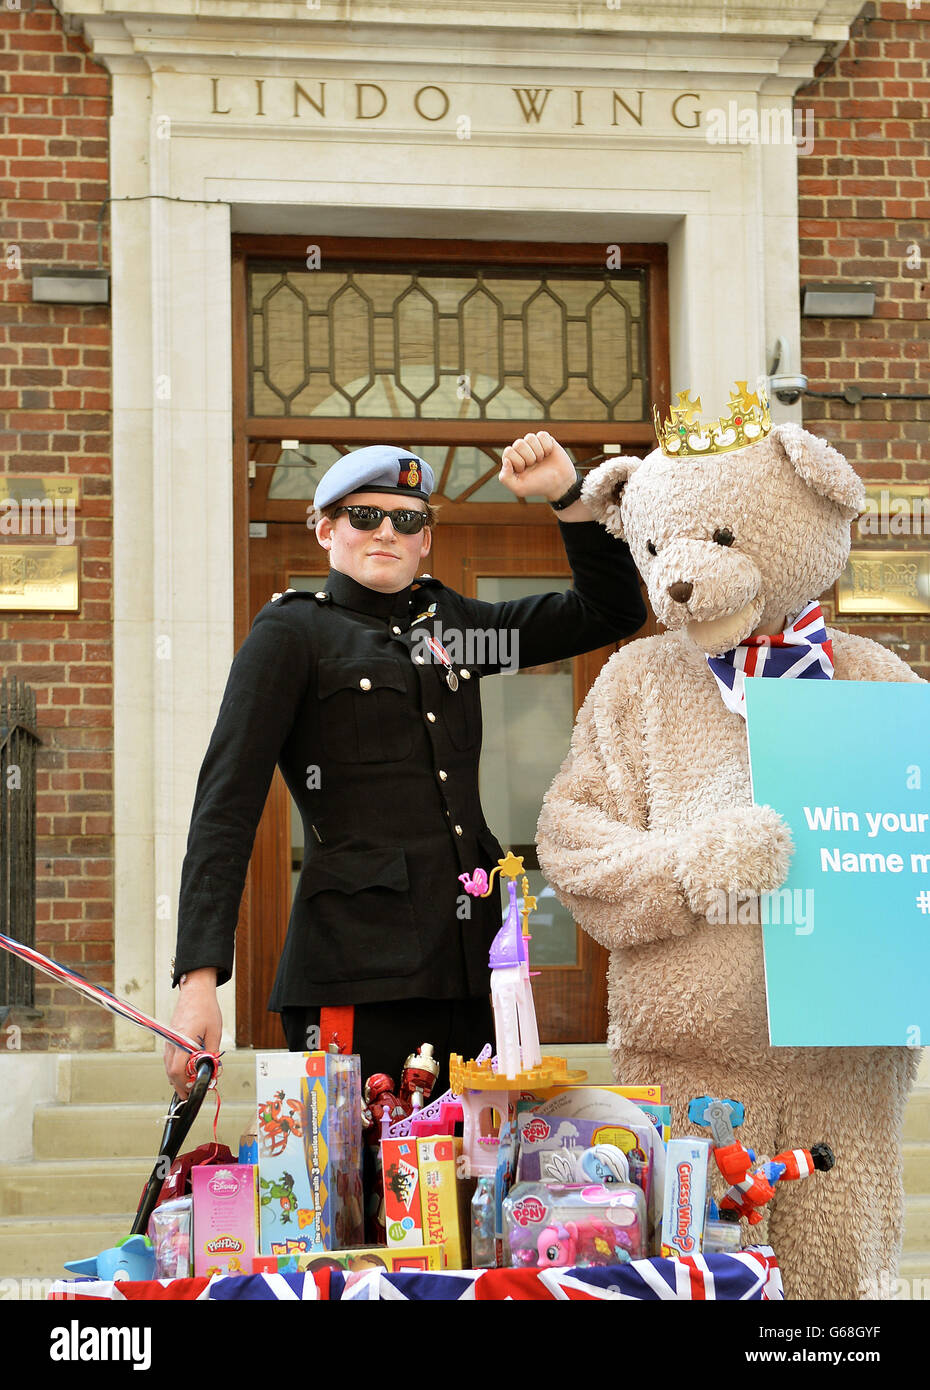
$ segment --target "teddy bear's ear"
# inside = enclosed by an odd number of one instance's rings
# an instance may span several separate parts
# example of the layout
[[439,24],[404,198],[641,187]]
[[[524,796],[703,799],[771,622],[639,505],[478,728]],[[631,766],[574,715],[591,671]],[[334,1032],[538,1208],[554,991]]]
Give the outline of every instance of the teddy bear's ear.
[[798,474],[813,491],[834,503],[843,514],[845,520],[851,520],[861,513],[865,505],[865,485],[845,458],[823,439],[808,432],[792,421],[774,426],[769,436],[780,444]]
[[624,538],[620,510],[620,504],[625,486],[633,472],[642,462],[638,457],[611,457],[589,473],[583,485],[581,499],[590,509],[594,517],[613,535]]

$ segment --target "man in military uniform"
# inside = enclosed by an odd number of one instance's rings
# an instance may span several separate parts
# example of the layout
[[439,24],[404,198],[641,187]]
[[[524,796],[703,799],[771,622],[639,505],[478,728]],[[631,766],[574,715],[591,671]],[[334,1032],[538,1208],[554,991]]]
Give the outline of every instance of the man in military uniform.
[[[445,1065],[450,1049],[472,1057],[493,1037],[487,952],[502,919],[499,895],[470,900],[470,918],[459,912],[462,873],[493,866],[503,851],[484,818],[478,792],[481,719],[479,680],[510,662],[528,668],[586,652],[636,632],[646,616],[628,547],[590,519],[572,461],[548,433],[542,432],[519,439],[503,453],[501,480],[516,496],[543,495],[556,510],[575,585],[572,589],[493,604],[462,596],[417,570],[430,551],[432,469],[413,453],[384,445],[355,450],[330,467],[315,491],[316,535],[331,559],[328,580],[317,593],[290,590],[262,607],[233,662],[215,728],[200,771],[180,887],[178,935],[173,983],[181,987],[172,1025],[218,1051],[222,1029],[216,989],[231,978],[236,921],[254,836],[277,763],[300,812],[305,832],[304,860],[269,1008],[280,1012],[289,1048],[302,1051],[323,1007],[354,1006],[354,1050],[362,1054],[362,1075],[398,1068],[405,1054],[428,1038]],[[185,1091],[184,1055],[168,1045],[165,1066],[179,1095]],[[480,660],[461,661],[470,637]]]

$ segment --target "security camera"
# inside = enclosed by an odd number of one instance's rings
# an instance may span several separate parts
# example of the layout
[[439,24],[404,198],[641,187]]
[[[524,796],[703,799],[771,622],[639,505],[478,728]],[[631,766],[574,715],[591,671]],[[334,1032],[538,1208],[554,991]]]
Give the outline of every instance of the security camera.
[[789,405],[795,404],[807,390],[808,382],[806,375],[780,375],[771,377],[769,383],[771,391],[782,404]]

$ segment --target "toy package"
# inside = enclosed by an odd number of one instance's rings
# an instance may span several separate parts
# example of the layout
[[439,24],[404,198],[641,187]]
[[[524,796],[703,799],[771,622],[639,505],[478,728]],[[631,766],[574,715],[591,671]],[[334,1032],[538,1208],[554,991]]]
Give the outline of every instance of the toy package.
[[[650,1253],[657,1252],[661,1232],[662,1204],[666,1166],[666,1150],[656,1127],[636,1102],[619,1093],[623,1088],[580,1085],[569,1088],[536,1107],[534,1112],[557,1129],[564,1119],[578,1125],[580,1121],[595,1122],[600,1125],[625,1128],[635,1137],[635,1145],[645,1157],[645,1168],[641,1170],[639,1154],[633,1154],[631,1181],[642,1180],[646,1196]],[[660,1090],[656,1085],[649,1090]],[[653,1106],[659,1102],[648,1101]]]
[[418,1138],[417,1143],[423,1237],[425,1243],[444,1247],[446,1268],[461,1269],[469,1267],[470,1199],[474,1185],[457,1178],[457,1166],[462,1153],[462,1137]]
[[191,1277],[192,1271],[191,1252],[192,1196],[183,1196],[160,1204],[155,1208],[149,1221],[148,1234],[152,1241],[155,1257],[154,1279],[183,1278]]
[[631,1184],[572,1186],[536,1183],[517,1183],[504,1200],[505,1257],[510,1267],[565,1267],[620,1264],[648,1255],[646,1209],[642,1190]]
[[[663,1103],[663,1088],[659,1083],[637,1085],[606,1085],[594,1087],[584,1087],[585,1090],[595,1089],[602,1092],[612,1094],[631,1101],[637,1105],[646,1108]],[[568,1091],[574,1091],[581,1088],[559,1084],[536,1094],[525,1092],[520,1099],[528,1100],[535,1106],[563,1095]]]
[[320,1052],[260,1052],[256,1054],[260,1217],[260,1251],[267,1255],[307,1253],[362,1241],[360,1090],[359,1057]]
[[361,1170],[361,1097],[360,1060],[358,1056],[319,1051],[309,1054],[301,1089],[305,1118],[303,1137],[305,1156],[314,1204],[310,1233],[313,1248],[328,1250],[362,1243],[364,1239],[364,1218]]
[[475,1269],[499,1267],[499,1252],[496,1234],[495,1205],[495,1179],[493,1175],[478,1175],[471,1203],[471,1267]]
[[671,1135],[672,1110],[669,1104],[657,1104],[643,1101],[639,1103],[642,1111],[655,1126],[664,1144],[666,1145]]
[[708,1168],[712,1142],[702,1138],[671,1138],[667,1147],[667,1163],[660,1254],[673,1257],[699,1254],[702,1250],[708,1191]]
[[225,1167],[197,1166],[192,1169],[194,1276],[246,1274],[251,1271],[251,1262],[257,1250],[257,1233],[258,1225],[256,1168],[252,1165],[233,1165]]
[[[585,1184],[594,1181],[615,1181],[632,1182],[643,1190],[647,1203],[651,1195],[652,1173],[651,1136],[646,1125],[618,1125],[531,1113],[521,1116],[520,1143],[517,1176],[519,1182],[536,1181]],[[621,1150],[619,1162],[607,1152],[599,1157],[598,1149]]]
[[426,1271],[437,1271],[443,1268],[441,1246],[422,1246],[391,1249],[384,1247],[362,1247],[318,1253],[271,1256],[256,1256],[252,1262],[252,1273],[304,1273],[326,1268],[341,1269],[354,1273],[364,1273],[376,1268],[391,1273],[405,1270]]
[[382,1165],[384,1189],[384,1221],[386,1241],[389,1247],[416,1247],[424,1244],[417,1144],[417,1139],[413,1137],[386,1138],[381,1141]]

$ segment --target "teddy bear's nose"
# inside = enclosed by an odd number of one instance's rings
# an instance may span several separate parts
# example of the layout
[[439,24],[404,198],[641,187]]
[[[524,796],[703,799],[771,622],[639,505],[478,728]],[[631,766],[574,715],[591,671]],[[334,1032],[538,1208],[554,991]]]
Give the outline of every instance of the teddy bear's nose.
[[668,586],[668,593],[676,602],[685,603],[689,600],[693,592],[693,584],[689,581],[677,581]]

